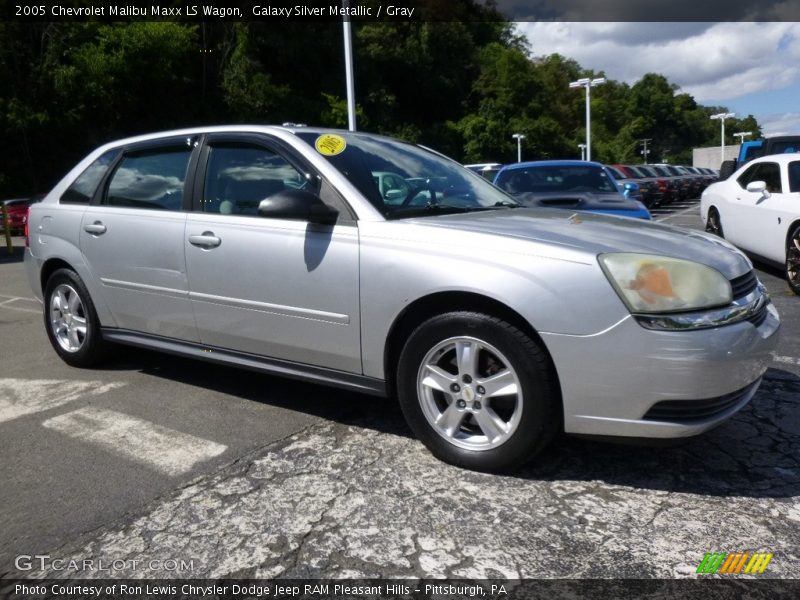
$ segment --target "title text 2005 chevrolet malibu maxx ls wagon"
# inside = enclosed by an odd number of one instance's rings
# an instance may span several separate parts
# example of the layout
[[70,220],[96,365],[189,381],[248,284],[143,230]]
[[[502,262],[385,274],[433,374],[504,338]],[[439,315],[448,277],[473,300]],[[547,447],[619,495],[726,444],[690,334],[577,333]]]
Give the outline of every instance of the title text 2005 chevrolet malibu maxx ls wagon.
[[46,331],[57,353],[70,365],[89,366],[102,357],[105,343],[131,344],[379,395],[397,395],[412,431],[442,460],[471,468],[494,471],[516,466],[539,451],[560,427],[569,433],[656,438],[690,436],[719,424],[748,402],[754,394],[776,342],[780,319],[746,257],[726,242],[710,235],[634,220],[551,209],[527,209],[474,173],[428,149],[380,136],[300,127],[235,126],[176,131],[127,139],[101,147],[76,166],[31,213],[27,269],[34,292],[43,299]]

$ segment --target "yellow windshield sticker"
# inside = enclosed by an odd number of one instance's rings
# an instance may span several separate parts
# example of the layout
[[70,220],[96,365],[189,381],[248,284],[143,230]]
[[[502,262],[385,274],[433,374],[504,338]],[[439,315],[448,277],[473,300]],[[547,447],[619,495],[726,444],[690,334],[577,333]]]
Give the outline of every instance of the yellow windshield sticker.
[[315,142],[315,149],[321,154],[325,156],[334,156],[340,154],[346,147],[346,141],[340,136],[332,134],[323,134],[318,137]]

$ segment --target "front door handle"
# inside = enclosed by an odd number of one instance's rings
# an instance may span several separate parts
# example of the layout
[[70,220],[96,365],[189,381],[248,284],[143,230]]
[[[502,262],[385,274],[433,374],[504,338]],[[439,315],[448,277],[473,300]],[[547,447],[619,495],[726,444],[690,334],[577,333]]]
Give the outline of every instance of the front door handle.
[[84,230],[88,233],[95,235],[100,235],[104,234],[107,230],[106,226],[100,221],[96,221],[91,224],[84,224]]
[[188,239],[189,243],[195,246],[206,248],[212,248],[220,246],[222,239],[216,236],[215,236],[213,232],[207,231],[199,235],[191,235]]

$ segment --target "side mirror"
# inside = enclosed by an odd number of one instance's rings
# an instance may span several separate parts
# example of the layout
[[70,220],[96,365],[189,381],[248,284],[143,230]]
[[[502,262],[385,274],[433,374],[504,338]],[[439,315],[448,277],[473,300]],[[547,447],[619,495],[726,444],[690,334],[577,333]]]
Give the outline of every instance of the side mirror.
[[338,217],[338,211],[328,206],[315,194],[306,190],[298,189],[285,189],[266,198],[259,203],[258,214],[263,217],[302,220],[320,224],[334,224]]
[[634,196],[638,194],[640,190],[639,184],[634,182],[626,182],[623,186],[624,192],[623,190],[623,195],[627,198]]
[[767,191],[767,186],[766,182],[762,181],[752,181],[747,184],[746,189],[748,192],[761,194],[765,197],[770,197],[770,192]]

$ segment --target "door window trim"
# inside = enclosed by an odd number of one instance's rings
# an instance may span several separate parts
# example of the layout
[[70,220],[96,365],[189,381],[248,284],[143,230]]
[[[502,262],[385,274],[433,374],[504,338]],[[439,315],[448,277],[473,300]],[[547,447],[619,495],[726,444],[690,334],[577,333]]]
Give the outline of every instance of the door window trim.
[[190,155],[183,184],[184,188],[181,207],[179,211],[169,211],[173,212],[186,212],[191,210],[191,202],[194,191],[195,173],[197,169],[199,154],[205,134],[195,134],[183,136],[173,136],[124,145],[117,148],[118,154],[116,158],[111,164],[97,188],[89,206],[101,206],[111,208],[128,208],[108,205],[106,201],[109,185],[121,162],[127,157],[135,154],[152,152],[161,149],[169,148],[182,149],[190,146]]
[[339,218],[335,224],[340,225],[353,224],[357,221],[355,213],[349,204],[333,185],[326,181],[312,165],[290,145],[283,141],[265,134],[245,132],[222,132],[207,134],[202,141],[195,170],[190,211],[202,214],[216,214],[203,212],[202,203],[211,150],[214,145],[239,145],[260,148],[274,153],[283,158],[294,168],[301,173],[310,175],[317,182],[315,191],[325,203],[339,210]]

